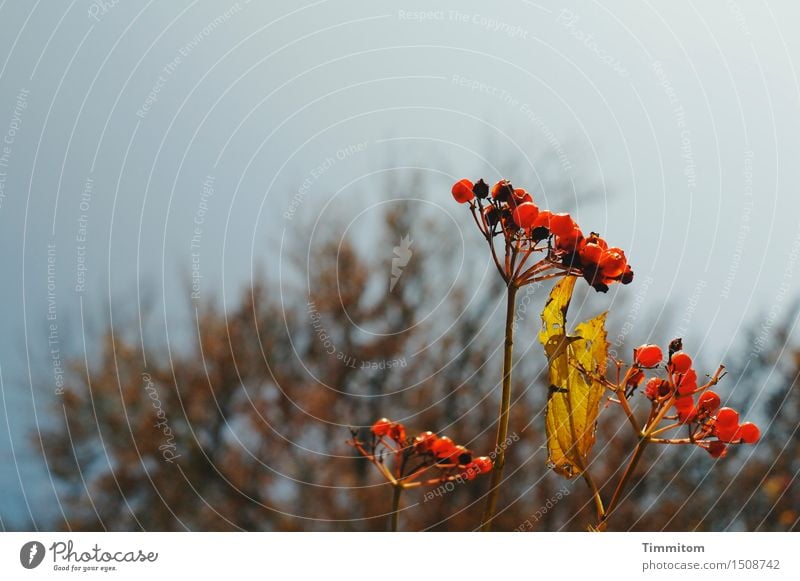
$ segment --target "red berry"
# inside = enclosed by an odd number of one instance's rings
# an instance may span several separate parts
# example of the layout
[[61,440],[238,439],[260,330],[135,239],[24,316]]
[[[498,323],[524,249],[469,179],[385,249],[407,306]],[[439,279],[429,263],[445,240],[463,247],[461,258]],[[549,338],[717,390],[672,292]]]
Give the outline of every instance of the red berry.
[[680,382],[678,386],[678,390],[679,394],[684,395],[688,395],[694,392],[697,388],[697,376],[694,370],[690,369],[688,372],[680,376]]
[[696,418],[697,414],[697,409],[693,406],[690,407],[678,409],[678,420],[682,423],[686,424],[692,422]]
[[748,444],[755,444],[760,438],[760,430],[756,424],[750,422],[746,422],[740,425],[736,435],[740,438],[743,443]]
[[392,426],[392,422],[386,418],[381,418],[374,423],[371,429],[372,433],[379,437],[388,435],[390,430]]
[[727,453],[727,447],[723,442],[713,441],[708,444],[707,450],[712,457],[716,458],[720,458],[724,457]]
[[725,442],[732,442],[738,439],[737,433],[738,431],[738,425],[727,426],[723,425],[715,425],[715,434],[720,441]]
[[465,467],[466,469],[464,475],[468,480],[472,480],[481,474],[491,471],[492,467],[492,462],[490,458],[486,457],[479,457],[468,463]]
[[466,465],[463,475],[466,479],[471,480],[475,479],[479,475],[479,471],[474,461]]
[[588,242],[582,246],[579,251],[579,256],[583,265],[597,265],[603,252],[603,248],[597,244]]
[[565,213],[561,213],[557,214],[552,214],[550,218],[550,230],[554,235],[568,237],[577,226],[569,214]]
[[430,431],[426,431],[421,433],[415,437],[414,442],[414,448],[418,453],[422,453],[429,452],[433,444],[437,441],[438,437],[434,433]]
[[539,213],[538,208],[531,202],[525,202],[518,205],[513,212],[513,217],[514,221],[520,228],[529,229],[537,218]]
[[443,436],[433,443],[431,449],[436,456],[436,457],[441,459],[450,457],[455,448],[454,442],[448,436]]
[[[555,241],[555,245],[557,249],[572,253],[578,249],[583,239],[583,233],[576,227],[565,234],[557,235]],[[551,223],[552,225],[552,218]]]
[[692,359],[689,355],[682,351],[673,354],[671,359],[672,369],[674,373],[681,374],[688,372],[692,365]]
[[488,456],[483,456],[474,459],[472,463],[478,470],[481,474],[490,472],[492,470],[493,464],[492,460]]
[[406,429],[402,423],[393,423],[390,428],[389,432],[389,436],[398,443],[403,443],[406,439]]
[[717,412],[716,423],[718,427],[734,428],[738,426],[739,419],[739,415],[737,411],[728,407],[723,407]]
[[598,263],[600,269],[603,276],[610,278],[615,278],[619,277],[625,272],[627,265],[627,260],[623,251],[618,248],[611,248],[604,251]]
[[491,194],[493,198],[501,202],[507,201],[511,199],[513,195],[514,190],[512,185],[506,180],[499,180],[492,188]]
[[644,371],[637,369],[630,374],[628,378],[627,385],[631,387],[635,387],[641,384],[645,377]]
[[465,203],[474,199],[473,184],[469,179],[462,179],[454,184],[451,191],[454,198],[458,203]]
[[608,249],[608,243],[596,233],[592,232],[586,240],[586,244],[591,244],[599,246],[603,251]]
[[532,228],[546,228],[549,230],[550,226],[550,222],[552,215],[551,211],[545,210],[540,211],[537,217],[532,224]]
[[661,388],[663,383],[663,380],[657,377],[652,377],[647,383],[645,389],[645,396],[652,400],[658,399],[661,395]]
[[528,193],[525,189],[519,188],[514,190],[513,197],[515,204],[522,204],[528,202],[532,203],[533,199],[530,193]]
[[659,364],[663,358],[663,354],[661,350],[657,345],[649,344],[645,344],[634,349],[634,359],[637,364],[643,367],[653,367]]
[[690,396],[683,396],[681,397],[677,397],[674,402],[676,409],[681,410],[688,410],[694,407],[694,399]]
[[706,391],[700,395],[698,402],[699,408],[708,413],[714,413],[719,407],[721,403],[720,397],[713,391]]

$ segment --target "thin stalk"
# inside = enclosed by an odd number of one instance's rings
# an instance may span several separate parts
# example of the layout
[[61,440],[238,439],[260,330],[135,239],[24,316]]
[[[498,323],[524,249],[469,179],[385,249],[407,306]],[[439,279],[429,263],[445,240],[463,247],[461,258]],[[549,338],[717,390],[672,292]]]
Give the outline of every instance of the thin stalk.
[[651,438],[651,442],[653,436],[657,436],[667,432],[674,429],[679,428],[683,425],[679,422],[674,423],[663,427],[651,432],[650,434]]
[[629,462],[621,478],[620,479],[606,510],[604,517],[599,524],[603,529],[607,526],[608,520],[614,510],[619,502],[626,486],[633,474],[638,464],[649,441],[648,437],[642,437],[639,441]]
[[588,471],[585,468],[582,473],[584,478],[592,493],[597,515],[598,522],[601,522],[604,518],[606,513],[605,510],[600,492]]
[[403,489],[402,485],[397,484],[392,486],[393,490],[392,503],[392,508],[390,526],[391,532],[397,532],[399,519],[399,511],[401,496]]
[[498,494],[505,462],[505,449],[508,432],[511,398],[511,384],[514,324],[516,295],[518,289],[512,281],[507,288],[507,307],[505,329],[505,335],[501,402],[495,449],[496,456],[494,461],[490,489],[488,493],[484,512],[481,524],[481,531],[490,531],[495,514]]

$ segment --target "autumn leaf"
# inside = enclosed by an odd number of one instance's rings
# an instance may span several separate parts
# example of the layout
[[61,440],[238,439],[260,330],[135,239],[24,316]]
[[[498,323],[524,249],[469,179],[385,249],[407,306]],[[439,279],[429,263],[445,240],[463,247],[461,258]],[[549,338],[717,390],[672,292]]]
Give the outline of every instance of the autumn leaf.
[[576,281],[576,277],[565,277],[553,288],[542,313],[542,329],[538,335],[548,359],[550,391],[546,411],[546,431],[548,451],[548,461],[555,471],[568,478],[581,474],[585,468],[588,456],[595,442],[595,427],[605,386],[595,378],[605,376],[608,345],[605,327],[606,313],[578,325],[573,335],[567,333],[566,316]]

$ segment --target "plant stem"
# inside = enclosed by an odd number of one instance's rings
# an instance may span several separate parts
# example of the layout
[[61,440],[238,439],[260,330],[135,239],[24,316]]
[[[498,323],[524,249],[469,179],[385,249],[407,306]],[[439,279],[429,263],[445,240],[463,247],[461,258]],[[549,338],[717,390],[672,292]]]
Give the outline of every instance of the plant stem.
[[393,485],[392,508],[390,526],[390,532],[397,532],[398,528],[400,502],[403,486],[398,484]]
[[505,460],[505,451],[510,413],[513,342],[516,294],[518,289],[512,280],[507,287],[507,310],[506,315],[503,372],[501,403],[496,440],[495,455],[491,483],[481,524],[481,531],[490,531],[495,514],[497,498],[499,492]]
[[608,505],[607,509],[603,518],[599,523],[598,528],[605,529],[609,518],[621,499],[625,487],[632,476],[642,456],[646,446],[650,440],[644,435],[639,441],[629,462],[622,476],[619,481],[611,500]]
[[601,522],[604,518],[606,514],[600,493],[594,481],[588,471],[585,468],[582,473],[584,478],[592,493],[597,515],[598,522]]

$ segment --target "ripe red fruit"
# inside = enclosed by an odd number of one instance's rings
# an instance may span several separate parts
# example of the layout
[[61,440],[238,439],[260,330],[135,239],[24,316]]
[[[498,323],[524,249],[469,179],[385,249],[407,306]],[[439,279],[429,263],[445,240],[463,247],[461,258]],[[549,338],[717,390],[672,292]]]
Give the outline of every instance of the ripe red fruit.
[[492,187],[491,194],[493,198],[501,202],[508,201],[512,198],[514,190],[512,185],[506,180],[500,180]]
[[756,424],[749,422],[745,422],[739,426],[736,436],[741,439],[742,442],[748,444],[755,444],[760,438],[760,430]]
[[707,450],[712,457],[716,458],[720,458],[724,457],[727,453],[727,447],[724,443],[717,441],[713,441],[708,444]]
[[618,248],[610,248],[603,252],[598,263],[602,276],[614,279],[621,276],[625,272],[627,265],[627,260],[623,251]]
[[641,384],[645,377],[644,371],[637,369],[632,372],[628,378],[627,383],[628,387],[636,387]]
[[513,197],[515,203],[520,204],[528,202],[533,202],[533,199],[530,193],[525,190],[526,189],[518,188],[514,190]]
[[473,480],[478,476],[479,472],[478,468],[476,466],[474,461],[466,465],[465,470],[462,476],[468,480]]
[[481,474],[490,472],[492,470],[493,464],[492,460],[489,457],[483,456],[474,459],[472,463],[478,470]]
[[603,251],[608,249],[608,243],[596,233],[593,232],[587,237],[586,242],[587,244],[591,244],[599,246]]
[[715,434],[720,441],[729,443],[734,441],[738,439],[738,425],[725,426],[715,425]]
[[398,443],[403,443],[406,439],[406,429],[402,423],[393,423],[389,430],[389,436]]
[[544,210],[539,212],[538,217],[534,221],[531,228],[547,228],[549,231],[550,225],[550,221],[552,217],[552,213],[548,210]]
[[721,403],[720,396],[713,391],[706,391],[700,395],[698,402],[698,407],[708,413],[714,413],[719,407]]
[[444,436],[433,443],[431,449],[436,456],[436,457],[441,459],[450,457],[455,449],[455,445],[451,438]]
[[569,214],[565,213],[560,213],[556,214],[552,214],[550,218],[550,230],[554,235],[568,237],[577,226]]
[[697,409],[692,405],[691,407],[683,408],[678,409],[678,418],[679,422],[686,424],[692,422],[696,418],[697,414]]
[[718,428],[725,427],[727,428],[732,427],[738,427],[739,415],[737,411],[728,407],[723,407],[717,412],[716,421]]
[[429,452],[433,444],[437,441],[438,437],[434,433],[430,431],[426,431],[421,433],[415,437],[414,442],[414,448],[418,453],[422,453]]
[[675,407],[680,411],[683,410],[691,410],[694,406],[694,399],[690,396],[684,396],[680,397],[677,397],[674,402]]
[[514,221],[520,228],[529,229],[532,225],[538,216],[539,212],[538,208],[531,202],[525,202],[518,205],[513,212],[513,217]]
[[579,250],[579,256],[583,265],[597,265],[599,262],[604,250],[599,244],[586,242]]
[[[570,253],[575,252],[579,247],[583,239],[583,233],[576,227],[565,234],[557,235],[555,241],[556,248]],[[553,223],[553,218],[551,218],[551,227]]]
[[388,435],[390,430],[392,426],[392,422],[386,418],[381,418],[374,423],[371,429],[372,433],[379,437]]
[[645,396],[652,400],[658,399],[661,395],[661,389],[664,382],[663,380],[657,377],[652,377],[647,383],[645,389]]
[[662,361],[663,355],[662,351],[659,346],[651,344],[645,344],[634,349],[634,359],[637,364],[643,367],[653,367],[657,365]]
[[689,355],[682,351],[673,354],[671,360],[672,369],[674,373],[682,374],[687,372],[691,368],[692,364],[692,359]]
[[683,395],[687,395],[693,393],[697,388],[697,377],[696,372],[692,369],[691,369],[680,377],[680,382],[678,386],[678,390],[679,394]]
[[458,203],[465,203],[474,199],[473,184],[469,179],[462,179],[454,184],[451,191],[454,198]]
[[464,475],[468,480],[472,480],[481,474],[486,473],[492,470],[492,460],[488,457],[485,456],[476,458],[467,464],[465,468],[466,468]]

